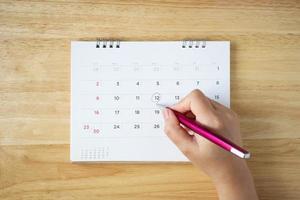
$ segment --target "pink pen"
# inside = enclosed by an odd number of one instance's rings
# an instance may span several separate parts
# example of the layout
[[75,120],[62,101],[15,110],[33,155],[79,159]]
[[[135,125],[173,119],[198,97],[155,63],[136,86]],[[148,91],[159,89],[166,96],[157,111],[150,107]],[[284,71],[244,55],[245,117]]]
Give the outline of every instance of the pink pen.
[[162,107],[167,108],[173,111],[177,118],[180,123],[194,132],[202,136],[225,150],[226,150],[241,158],[247,159],[250,158],[250,152],[247,151],[229,140],[206,129],[202,127],[194,120],[188,118],[183,114],[170,108],[163,105],[158,104],[158,106]]

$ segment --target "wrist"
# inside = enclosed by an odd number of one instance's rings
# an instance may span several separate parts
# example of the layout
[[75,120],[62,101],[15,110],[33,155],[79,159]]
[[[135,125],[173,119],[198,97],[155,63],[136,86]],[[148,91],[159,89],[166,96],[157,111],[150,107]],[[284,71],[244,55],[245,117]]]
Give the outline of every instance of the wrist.
[[234,158],[224,164],[221,168],[212,178],[215,183],[218,184],[228,183],[228,181],[233,181],[238,180],[238,179],[243,177],[246,174],[250,173],[249,169],[245,160],[239,158],[235,158],[234,156]]
[[240,199],[247,200],[249,199],[254,200],[258,199],[257,196],[252,176],[248,167],[245,161],[239,159],[230,166],[224,171],[223,175],[216,178],[212,178],[215,185],[220,200],[225,200],[229,199],[231,200]]

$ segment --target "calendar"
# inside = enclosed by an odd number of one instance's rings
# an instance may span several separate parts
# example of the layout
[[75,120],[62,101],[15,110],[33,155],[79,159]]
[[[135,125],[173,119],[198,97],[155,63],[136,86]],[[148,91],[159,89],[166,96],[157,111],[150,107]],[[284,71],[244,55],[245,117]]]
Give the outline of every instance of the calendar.
[[166,162],[171,161],[187,161],[186,157],[182,154],[163,132],[164,124],[161,111],[157,104],[173,105],[194,89],[200,89],[207,96],[228,107],[230,106],[230,42],[226,41],[140,41],[136,42],[108,41],[72,41],[71,46],[71,142],[70,149],[71,161],[76,162],[127,162],[134,161],[141,162],[148,161],[153,162],[162,161]]

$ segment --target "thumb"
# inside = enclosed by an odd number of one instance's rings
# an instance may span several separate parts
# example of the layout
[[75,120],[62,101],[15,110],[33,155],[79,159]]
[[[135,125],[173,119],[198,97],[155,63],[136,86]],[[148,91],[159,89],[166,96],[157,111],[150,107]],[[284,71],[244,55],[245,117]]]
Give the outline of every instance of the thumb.
[[194,152],[196,144],[192,137],[180,124],[178,120],[173,111],[167,108],[163,111],[163,115],[165,120],[165,125],[164,130],[167,135],[176,146],[188,157],[190,157],[193,152]]

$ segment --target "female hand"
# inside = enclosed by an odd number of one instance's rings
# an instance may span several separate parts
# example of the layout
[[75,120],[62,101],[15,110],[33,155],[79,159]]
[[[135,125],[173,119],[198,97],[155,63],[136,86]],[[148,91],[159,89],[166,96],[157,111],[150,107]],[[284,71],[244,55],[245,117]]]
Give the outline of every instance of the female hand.
[[[206,174],[212,178],[218,192],[220,199],[240,200],[245,199],[249,199],[253,200],[258,199],[256,193],[251,174],[244,159],[239,158],[224,150],[201,136],[182,126],[181,126],[171,109],[165,109],[163,113],[165,121],[165,131],[168,136],[175,144],[197,168],[202,169]],[[194,90],[177,104],[172,106],[173,109],[193,118],[204,127],[213,132],[221,135],[238,145],[242,145],[239,124],[239,120],[237,114],[230,109],[208,98],[199,90]]]

